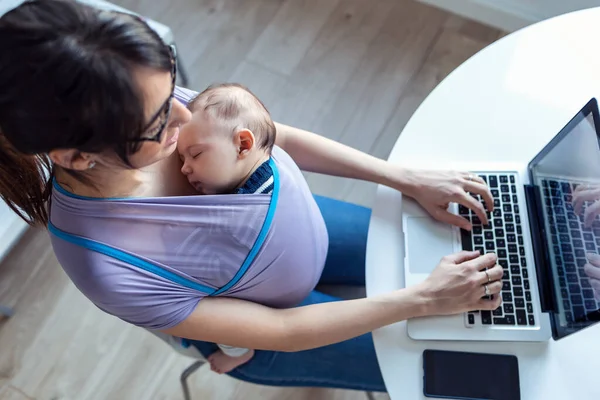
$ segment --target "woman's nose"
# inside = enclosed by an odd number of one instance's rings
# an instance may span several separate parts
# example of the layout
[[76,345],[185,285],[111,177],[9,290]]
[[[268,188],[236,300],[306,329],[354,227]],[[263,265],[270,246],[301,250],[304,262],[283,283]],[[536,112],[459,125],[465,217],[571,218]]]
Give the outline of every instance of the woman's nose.
[[170,124],[176,124],[181,125],[186,123],[190,121],[192,115],[190,111],[179,101],[177,99],[173,99],[173,102],[171,112],[171,119]]

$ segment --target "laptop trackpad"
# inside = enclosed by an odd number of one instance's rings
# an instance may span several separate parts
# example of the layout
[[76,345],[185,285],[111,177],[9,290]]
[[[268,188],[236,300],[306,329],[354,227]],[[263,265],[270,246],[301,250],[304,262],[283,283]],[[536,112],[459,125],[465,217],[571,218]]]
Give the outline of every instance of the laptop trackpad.
[[447,255],[454,253],[453,232],[452,226],[446,223],[441,223],[429,217],[408,217],[406,220],[406,235],[409,272],[417,274],[429,274],[439,263],[441,258]]

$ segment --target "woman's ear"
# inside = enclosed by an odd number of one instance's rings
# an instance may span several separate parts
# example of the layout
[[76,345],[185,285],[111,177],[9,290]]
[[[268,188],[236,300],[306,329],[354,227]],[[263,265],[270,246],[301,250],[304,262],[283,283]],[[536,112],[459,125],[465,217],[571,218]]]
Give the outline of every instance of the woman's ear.
[[249,129],[243,129],[235,133],[235,143],[238,149],[238,157],[242,158],[246,157],[255,145],[255,139],[254,135]]
[[53,163],[67,169],[82,171],[90,169],[94,167],[95,163],[90,153],[83,153],[74,149],[57,149],[49,152],[49,156]]

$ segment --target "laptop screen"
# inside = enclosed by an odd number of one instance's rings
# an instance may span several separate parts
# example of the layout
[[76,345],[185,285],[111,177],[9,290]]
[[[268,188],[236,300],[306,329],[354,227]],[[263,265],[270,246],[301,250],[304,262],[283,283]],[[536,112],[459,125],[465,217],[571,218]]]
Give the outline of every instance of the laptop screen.
[[[554,293],[556,310],[553,314],[553,323],[557,336],[565,336],[600,321],[600,279],[590,279],[595,275],[600,278],[600,154],[597,105],[594,100],[581,110],[570,122],[546,147],[530,165],[532,184],[536,186],[540,208],[537,213],[539,222],[544,225],[545,237],[540,238],[546,245],[546,257],[550,273],[546,279],[552,280],[550,288]],[[597,267],[593,267],[594,257],[598,257]]]

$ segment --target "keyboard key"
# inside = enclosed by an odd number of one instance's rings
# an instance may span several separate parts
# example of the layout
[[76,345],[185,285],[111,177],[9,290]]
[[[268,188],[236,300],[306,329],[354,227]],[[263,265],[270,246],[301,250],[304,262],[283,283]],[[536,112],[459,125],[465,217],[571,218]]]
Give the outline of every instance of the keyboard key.
[[525,254],[525,249],[522,245],[520,248],[519,246],[519,255],[524,256]]
[[507,212],[512,212],[512,208],[511,204],[504,204],[502,208],[502,211]]
[[479,246],[475,247],[474,251],[476,251],[480,253],[481,255],[485,254],[485,251],[483,247]]
[[535,325],[535,320],[533,315],[528,315],[528,322],[530,326]]
[[494,242],[486,242],[485,245],[486,250],[493,251],[495,248]]
[[509,257],[509,262],[512,264],[518,264],[519,262],[519,257],[517,255],[513,254],[512,253]]
[[498,264],[502,266],[503,268],[504,269],[508,270],[508,260],[504,258],[498,258]]
[[516,320],[518,325],[527,325],[527,322],[525,310],[521,309],[518,309],[516,312]]
[[[580,248],[577,248],[575,251],[575,256],[579,258],[585,258],[586,256],[585,250]],[[579,263],[579,259],[578,261],[578,265],[580,265]]]
[[503,193],[509,193],[509,186],[504,184],[503,183],[500,187],[500,191]]
[[498,187],[498,181],[496,176],[494,175],[490,175],[489,177],[489,181],[488,183],[491,188],[495,188]]
[[484,238],[487,240],[493,240],[494,238],[494,236],[492,232],[490,231],[485,231],[484,234]]
[[475,324],[475,320],[474,315],[469,313],[468,316],[468,323],[469,325],[473,325]]
[[493,217],[500,217],[502,216],[502,212],[499,208],[495,208],[492,214]]
[[516,203],[513,208],[516,215],[517,214],[519,213],[519,207]]
[[482,311],[481,312],[481,316],[482,324],[486,325],[490,325],[492,322],[491,312],[486,310]]
[[531,295],[530,291],[526,291],[525,296],[525,300],[529,302],[532,301]]
[[590,233],[587,233],[587,232],[583,234],[583,237],[585,241],[592,241],[594,240],[594,236]]
[[499,179],[500,179],[500,183],[508,183],[508,177],[504,175],[501,175]]
[[566,225],[562,224],[558,224],[557,227],[558,232],[563,233],[568,233],[568,227]]
[[594,299],[594,291],[590,289],[584,289],[582,292],[584,298],[587,299]]
[[512,316],[507,316],[502,318],[498,317],[494,318],[494,325],[514,325],[515,323],[514,317],[511,315]]
[[582,322],[584,321],[586,312],[583,306],[575,306],[571,309],[573,310],[573,314],[574,322]]
[[527,266],[526,259],[523,257],[520,258],[521,265],[522,267],[526,267]]
[[520,269],[519,265],[512,265],[510,268],[511,275],[519,275],[520,273]]
[[507,291],[511,289],[511,285],[509,281],[507,280],[503,280],[502,283],[502,289],[503,291]]
[[509,243],[516,243],[516,238],[515,234],[507,234],[506,236],[508,244]]
[[525,290],[529,290],[530,288],[530,284],[528,279],[524,279],[523,284]]
[[528,273],[527,269],[523,268],[522,270],[522,274],[521,272],[523,278],[528,278]]
[[508,292],[502,292],[502,300],[507,302],[511,302],[512,300],[512,293],[507,291]]
[[585,300],[584,304],[586,309],[592,311],[594,311],[598,309],[598,306],[596,301],[594,300]]
[[583,299],[581,298],[582,297],[577,295],[573,295],[569,297],[572,304],[577,305],[582,305],[583,303]]
[[498,239],[497,238],[496,243],[497,248],[502,248],[506,247],[506,243],[504,239]]
[[473,237],[473,243],[476,245],[482,245],[483,243],[483,239],[482,237],[478,235]]
[[532,303],[527,303],[527,312],[532,314],[533,312],[533,310]]
[[515,300],[515,307],[518,308],[525,308],[525,303],[523,298],[521,297],[517,297],[513,300]]
[[512,174],[509,178],[510,179],[510,183],[515,183],[515,178]]
[[514,308],[512,304],[506,303],[503,306],[503,307],[505,314],[513,314],[514,312]]
[[512,202],[516,204],[517,202],[518,204],[518,200],[517,195],[513,195],[512,198]]
[[493,223],[494,227],[498,228],[503,226],[503,220],[499,218],[495,218],[494,220],[493,218]]
[[505,227],[506,231],[510,232],[514,232],[515,228],[514,224],[512,223],[507,223]]
[[515,217],[515,221],[518,225],[519,224],[521,223],[521,219],[519,215],[516,215]]
[[514,220],[513,215],[511,214],[505,214],[504,219],[507,222],[513,222]]
[[517,238],[517,243],[521,246],[525,245],[524,244],[524,240],[523,237],[519,234]]
[[512,243],[508,245],[508,251],[511,253],[517,253],[518,251],[517,245]]
[[503,316],[503,312],[502,307],[499,307],[493,311],[492,314],[494,316]]
[[522,282],[521,277],[519,276],[513,276],[511,280],[513,285],[516,286],[521,286]]
[[501,199],[502,197],[502,202],[505,203],[509,203],[511,202],[511,198],[510,195],[506,194],[502,194]]
[[512,194],[516,193],[516,185],[512,185],[510,186],[511,190],[511,193],[514,193]]
[[586,242],[585,244],[585,248],[590,251],[596,251],[596,247],[594,243],[590,242]]
[[482,234],[482,227],[478,225],[479,226],[473,226],[472,233],[472,234],[477,235]]
[[591,288],[591,285],[588,279],[584,279],[580,281],[580,283],[581,287],[586,288]]
[[575,274],[567,274],[567,281],[571,283],[575,283],[579,281],[579,279],[577,275]]
[[520,287],[515,287],[513,291],[514,295],[517,296],[523,296],[523,289]]
[[497,254],[498,257],[501,258],[506,258],[507,256],[507,251],[504,249],[498,249]]

